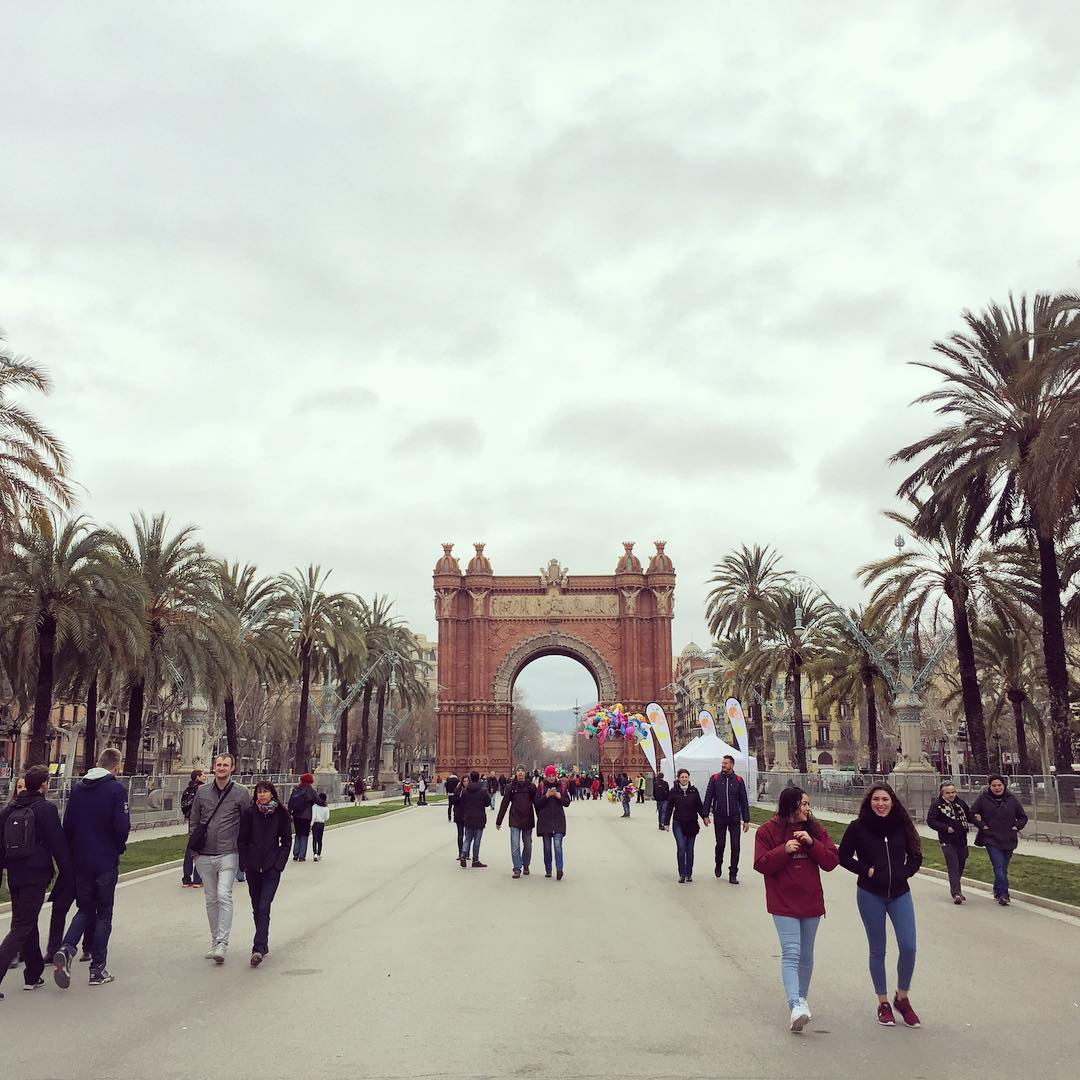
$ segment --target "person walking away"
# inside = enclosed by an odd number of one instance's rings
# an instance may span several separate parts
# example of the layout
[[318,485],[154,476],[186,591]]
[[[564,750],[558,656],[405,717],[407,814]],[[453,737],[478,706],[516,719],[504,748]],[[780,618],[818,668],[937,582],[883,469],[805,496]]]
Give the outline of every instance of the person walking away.
[[591,792],[593,801],[596,801],[599,797],[601,783],[599,777],[594,777],[591,784]]
[[972,812],[965,802],[958,797],[955,785],[952,781],[944,781],[939,788],[939,796],[929,807],[926,817],[926,824],[936,831],[948,872],[950,891],[954,904],[963,904],[966,899],[962,892],[962,879],[968,855],[967,833],[973,823]]
[[427,805],[426,794],[429,782],[426,774],[421,773],[418,783],[418,790],[419,794],[418,799],[418,805]]
[[664,830],[666,804],[670,796],[670,787],[662,772],[658,772],[653,784],[652,795],[656,804],[658,820],[658,830]]
[[737,885],[741,843],[740,828],[743,833],[748,832],[750,819],[748,795],[744,781],[735,771],[733,755],[724,755],[720,772],[713,775],[708,783],[704,803],[704,813],[713,819],[715,839],[715,864],[714,871],[716,878],[722,877],[726,842],[730,836],[729,883]]
[[[918,870],[922,862],[921,839],[908,813],[892,788],[883,781],[872,785],[864,797],[856,819],[849,824],[839,847],[839,863],[857,876],[856,899],[868,941],[870,977],[878,999],[877,1022],[883,1026],[895,1026],[894,1009],[899,1012],[908,1026],[917,1028],[921,1023],[908,998],[916,960],[916,923],[909,880]],[[891,1007],[887,993],[886,954],[886,915],[892,923],[898,946],[897,988]]]
[[644,774],[640,773],[637,782],[637,797],[636,802],[639,804],[644,804],[646,800],[645,798],[646,788],[646,780]]
[[544,853],[545,877],[551,878],[553,857],[557,880],[561,881],[564,876],[564,839],[566,832],[565,807],[569,806],[569,796],[559,781],[556,768],[553,764],[546,767],[543,781],[537,791],[536,798],[537,833],[542,837]]
[[306,861],[312,818],[312,807],[317,803],[317,794],[313,788],[314,778],[313,774],[308,772],[301,775],[300,783],[290,796],[288,810],[292,819],[294,834],[292,859],[299,862]]
[[695,841],[699,831],[698,818],[702,819],[705,825],[709,825],[709,818],[705,815],[703,802],[697,788],[690,783],[690,775],[688,769],[682,768],[677,771],[676,782],[665,805],[664,830],[670,826],[676,840],[679,883],[692,883]]
[[[192,804],[198,790],[206,780],[203,770],[195,769],[190,772],[190,780],[181,796],[180,808],[185,821],[189,819]],[[194,867],[194,855],[189,847],[185,849],[182,876],[182,888],[200,888],[202,883],[197,871]]]
[[510,843],[514,879],[518,879],[523,873],[528,877],[531,860],[533,833],[535,822],[535,801],[538,788],[528,779],[524,765],[518,765],[506,788],[496,819],[496,827],[499,831],[509,809]]
[[411,805],[411,789],[412,791],[411,782],[407,779],[402,782],[403,806],[407,806]]
[[253,801],[244,808],[241,815],[238,834],[238,862],[245,872],[254,921],[254,934],[250,965],[257,968],[269,952],[269,931],[271,907],[289,858],[292,838],[290,815],[280,802],[275,785],[266,779],[255,783]]
[[54,876],[72,878],[73,868],[57,808],[44,797],[50,780],[47,766],[36,765],[24,772],[25,790],[0,811],[0,866],[6,869],[11,900],[11,919],[8,932],[0,944],[0,983],[16,955],[22,955],[24,990],[34,990],[44,985],[43,974],[45,963],[41,953],[38,920],[48,887]]
[[1007,790],[1007,781],[999,772],[990,775],[987,789],[976,799],[971,808],[972,817],[976,826],[975,845],[986,847],[994,872],[993,893],[996,900],[1002,907],[1010,904],[1008,869],[1012,857],[1018,844],[1019,834],[1027,824],[1028,818],[1018,799]]
[[326,792],[319,792],[317,796],[317,802],[312,808],[311,838],[314,861],[320,861],[323,849],[323,839],[325,828],[330,816],[330,811]]
[[498,781],[494,771],[489,773],[487,780],[487,786],[490,798],[490,808],[494,810],[495,806],[496,798],[498,791]]
[[53,956],[54,982],[65,990],[70,984],[71,962],[79,942],[91,924],[94,928],[91,940],[89,986],[102,986],[115,980],[106,967],[120,857],[125,850],[130,828],[127,790],[117,778],[121,762],[121,752],[114,748],[107,748],[100,754],[97,767],[89,771],[71,790],[63,821],[63,829],[74,867],[77,911],[59,948]]
[[827,832],[811,815],[809,798],[803,790],[793,785],[781,791],[776,814],[758,828],[755,840],[754,869],[764,876],[767,910],[772,916],[781,947],[781,974],[790,1014],[790,1030],[800,1032],[813,1017],[807,1000],[813,971],[815,941],[820,919],[826,914],[820,872],[833,870],[838,862],[838,852]]
[[456,793],[460,781],[456,773],[451,771],[444,784],[444,790],[447,797],[447,816],[448,822],[453,822],[453,807],[456,800]]
[[504,796],[509,780],[505,774],[500,774],[498,778],[498,789],[500,798]]
[[470,781],[467,773],[464,778],[458,780],[453,797],[452,821],[456,828],[455,860],[460,859],[464,842],[465,830],[461,801],[465,788]]
[[625,782],[619,792],[623,810],[622,817],[628,818],[632,815],[630,808],[632,799],[636,792],[636,786],[630,781],[629,777],[625,777]]
[[189,842],[196,855],[196,864],[204,885],[204,895],[211,942],[205,957],[220,965],[225,962],[230,937],[233,915],[233,889],[239,865],[238,845],[240,821],[243,812],[250,804],[250,797],[246,789],[232,780],[236,760],[229,752],[215,756],[213,767],[214,781],[200,787],[193,802],[189,822]]
[[[20,775],[15,780],[10,792],[9,804],[14,802],[16,798],[26,790],[24,777]],[[72,881],[67,890],[70,894],[71,898],[64,910],[65,918],[68,909],[74,902],[74,886]],[[17,968],[21,962],[17,953],[8,966],[11,969]],[[0,861],[0,885],[3,880],[3,865]],[[57,939],[62,936],[64,926],[61,926],[60,933]],[[54,894],[59,883],[59,878],[54,887]]]
[[487,866],[479,860],[479,854],[483,831],[486,825],[486,811],[490,806],[490,790],[487,784],[481,781],[479,770],[473,770],[469,776],[469,780],[459,799],[464,829],[464,836],[459,858],[461,868],[465,867],[471,850],[472,865],[475,869]]

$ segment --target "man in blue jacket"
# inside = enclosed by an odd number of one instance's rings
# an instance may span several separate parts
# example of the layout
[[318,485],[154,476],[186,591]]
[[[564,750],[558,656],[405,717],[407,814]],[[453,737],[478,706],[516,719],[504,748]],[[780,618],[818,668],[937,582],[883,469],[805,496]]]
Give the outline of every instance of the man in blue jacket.
[[121,761],[120,751],[110,748],[100,754],[97,766],[72,788],[62,826],[74,861],[77,910],[61,946],[53,958],[55,983],[65,990],[70,984],[70,968],[78,942],[90,921],[94,921],[89,986],[100,986],[114,981],[106,965],[120,855],[125,851],[130,825],[126,787],[117,779]]
[[742,832],[748,831],[750,818],[748,797],[745,784],[734,770],[734,758],[730,755],[725,755],[722,760],[721,772],[714,774],[708,783],[704,800],[704,816],[712,816],[716,840],[715,853],[715,877],[721,877],[727,836],[730,836],[731,846],[729,869],[729,883],[738,884],[738,869],[740,853],[740,823]]
[[24,775],[26,790],[0,812],[0,864],[7,872],[12,902],[10,931],[0,944],[0,980],[2,980],[15,956],[20,953],[24,962],[24,988],[32,991],[43,985],[44,960],[41,954],[38,927],[38,918],[55,867],[59,877],[71,875],[69,854],[56,807],[45,798],[49,780],[48,767],[35,764]]

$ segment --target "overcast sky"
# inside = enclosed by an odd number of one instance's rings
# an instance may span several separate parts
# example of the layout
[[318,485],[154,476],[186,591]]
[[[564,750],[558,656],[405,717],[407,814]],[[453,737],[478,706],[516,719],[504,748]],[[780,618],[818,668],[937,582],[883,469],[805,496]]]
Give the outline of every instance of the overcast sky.
[[[333,569],[337,588],[391,594],[414,628],[434,633],[430,574],[445,539],[466,562],[473,540],[485,540],[496,573],[529,573],[556,556],[573,572],[611,572],[626,538],[647,558],[653,538],[665,538],[679,576],[674,646],[706,641],[702,615],[711,565],[739,542],[772,544],[846,603],[858,600],[854,567],[890,551],[891,526],[879,517],[898,481],[883,459],[932,423],[907,404],[936,380],[906,365],[959,325],[960,310],[1020,291],[1077,288],[1080,252],[1072,225],[1080,167],[1080,79],[1074,57],[1080,22],[1075,3],[865,4],[607,4],[119,3],[15,5],[4,16],[4,89],[0,97],[0,321],[13,347],[50,370],[56,392],[31,406],[70,447],[86,513],[121,526],[137,508],[200,524],[210,549],[272,572],[315,561]],[[546,707],[576,693],[556,667],[530,699]]]

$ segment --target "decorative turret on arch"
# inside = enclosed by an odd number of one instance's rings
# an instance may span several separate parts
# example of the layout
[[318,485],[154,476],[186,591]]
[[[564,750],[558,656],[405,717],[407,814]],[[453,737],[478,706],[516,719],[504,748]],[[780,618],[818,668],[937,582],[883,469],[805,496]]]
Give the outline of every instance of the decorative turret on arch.
[[[530,660],[552,654],[569,656],[583,663],[596,679],[600,700],[641,710],[651,699],[673,709],[669,686],[672,682],[671,625],[674,602],[675,571],[661,540],[644,573],[630,541],[625,541],[615,574],[572,575],[554,558],[538,574],[496,576],[481,541],[463,574],[448,542],[434,572],[435,606],[439,629],[437,769],[442,773],[469,768],[508,770],[511,764],[512,687],[518,674]],[[605,768],[613,763],[629,768],[643,767],[644,760],[633,744],[605,753]]]

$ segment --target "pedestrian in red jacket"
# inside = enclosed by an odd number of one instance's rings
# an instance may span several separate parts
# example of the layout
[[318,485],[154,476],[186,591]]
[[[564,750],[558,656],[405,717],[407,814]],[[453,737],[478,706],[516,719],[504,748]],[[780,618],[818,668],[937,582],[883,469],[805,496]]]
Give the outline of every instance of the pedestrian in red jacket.
[[781,947],[781,974],[791,1013],[791,1031],[800,1032],[812,1017],[807,999],[813,968],[814,944],[819,921],[826,912],[819,870],[832,871],[838,864],[838,851],[824,828],[812,819],[808,794],[795,786],[784,789],[780,794],[777,814],[759,828],[756,835],[754,869],[765,877],[766,908],[773,917]]

